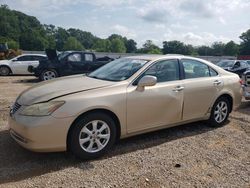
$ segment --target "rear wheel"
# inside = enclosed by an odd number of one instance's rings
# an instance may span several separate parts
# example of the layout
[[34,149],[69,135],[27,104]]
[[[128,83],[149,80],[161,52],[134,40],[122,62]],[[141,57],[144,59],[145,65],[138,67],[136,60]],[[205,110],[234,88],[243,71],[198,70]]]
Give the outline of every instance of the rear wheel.
[[69,134],[69,146],[72,153],[77,157],[81,159],[93,159],[101,156],[106,153],[111,146],[115,143],[116,137],[116,127],[113,119],[109,116],[103,113],[92,113],[86,115],[81,118],[74,124],[72,129]]
[[11,72],[9,68],[5,66],[1,66],[0,69],[0,76],[8,76],[10,73]]
[[54,79],[54,78],[58,77],[58,73],[54,70],[44,70],[41,74],[39,78],[40,78],[41,81]]
[[213,106],[210,117],[209,122],[210,125],[213,126],[217,127],[223,125],[227,120],[229,115],[230,109],[230,104],[227,98],[225,97],[221,97],[217,99]]

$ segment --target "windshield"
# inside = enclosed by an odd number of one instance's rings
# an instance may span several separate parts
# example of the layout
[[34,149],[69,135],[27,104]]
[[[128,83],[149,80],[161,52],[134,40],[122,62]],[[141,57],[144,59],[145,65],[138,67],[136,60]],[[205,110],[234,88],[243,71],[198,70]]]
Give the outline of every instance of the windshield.
[[221,61],[217,63],[218,66],[223,67],[233,67],[234,63],[234,61]]
[[58,59],[61,60],[67,55],[71,52],[64,51],[66,52],[63,52],[58,55]]
[[121,58],[116,60],[115,60],[105,65],[93,72],[88,75],[90,77],[104,80],[115,81],[120,81],[128,79],[130,77],[141,68],[144,64],[148,62],[147,60],[136,59],[128,58]]

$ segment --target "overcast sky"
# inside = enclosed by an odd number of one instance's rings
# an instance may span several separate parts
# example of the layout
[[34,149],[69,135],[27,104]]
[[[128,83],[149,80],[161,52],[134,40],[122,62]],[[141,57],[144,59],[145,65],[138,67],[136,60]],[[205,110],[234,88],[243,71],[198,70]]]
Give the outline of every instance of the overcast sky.
[[183,42],[195,45],[209,45],[215,41],[220,41],[225,42],[232,40],[238,43],[240,34],[250,28],[250,0],[150,0],[60,0],[0,0],[0,4],[6,4],[12,9],[18,10],[30,15],[36,16],[43,24],[51,24],[67,28],[71,27],[89,31],[99,37],[104,38],[108,37],[110,34],[115,33],[134,39],[141,46],[146,40],[151,39],[157,45],[162,46],[162,41],[169,40],[179,40]]

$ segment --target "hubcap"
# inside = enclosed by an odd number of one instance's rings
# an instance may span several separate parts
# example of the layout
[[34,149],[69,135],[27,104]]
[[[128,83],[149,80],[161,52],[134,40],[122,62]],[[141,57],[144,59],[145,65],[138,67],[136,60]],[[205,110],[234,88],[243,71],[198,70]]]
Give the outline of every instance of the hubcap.
[[10,73],[9,72],[8,68],[4,67],[1,67],[0,70],[0,75],[6,76]]
[[215,108],[214,115],[214,117],[217,123],[220,123],[224,121],[227,115],[228,111],[228,107],[226,102],[222,101],[220,101]]
[[108,125],[103,121],[99,120],[95,120],[86,124],[81,130],[79,136],[79,143],[82,149],[87,152],[92,153],[98,152],[99,151],[103,149],[107,144],[110,138],[110,129]]
[[56,76],[56,75],[54,71],[47,71],[45,72],[44,72],[43,76],[44,80],[49,80],[57,77]]

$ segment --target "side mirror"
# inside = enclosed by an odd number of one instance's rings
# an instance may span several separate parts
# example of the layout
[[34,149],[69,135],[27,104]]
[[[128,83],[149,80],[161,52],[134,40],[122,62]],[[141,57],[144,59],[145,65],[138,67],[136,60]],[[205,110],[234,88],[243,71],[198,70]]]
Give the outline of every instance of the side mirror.
[[142,77],[139,81],[137,86],[137,90],[139,91],[143,91],[145,86],[152,86],[156,85],[157,81],[157,78],[154,76],[147,75],[147,76]]

